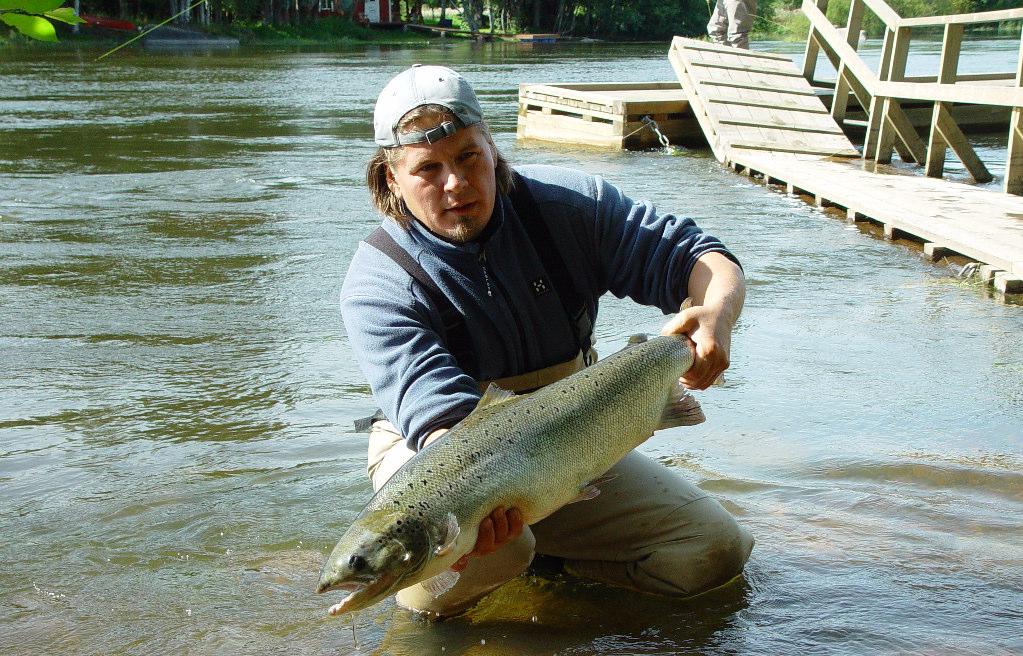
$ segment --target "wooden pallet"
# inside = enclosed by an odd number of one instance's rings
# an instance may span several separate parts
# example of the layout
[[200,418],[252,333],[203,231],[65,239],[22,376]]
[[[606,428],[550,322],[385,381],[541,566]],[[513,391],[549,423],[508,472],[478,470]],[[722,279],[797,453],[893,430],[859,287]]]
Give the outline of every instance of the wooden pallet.
[[518,138],[618,149],[658,147],[657,136],[641,120],[647,115],[657,122],[658,128],[672,143],[702,143],[702,135],[689,110],[689,104],[677,82],[648,82],[644,83],[580,83],[520,84],[517,129]]
[[814,90],[789,58],[781,55],[733,48],[675,36],[669,52],[669,59],[696,116],[717,159],[722,162],[728,161],[732,150],[737,149],[812,154],[823,156],[858,157],[859,153],[824,106]]

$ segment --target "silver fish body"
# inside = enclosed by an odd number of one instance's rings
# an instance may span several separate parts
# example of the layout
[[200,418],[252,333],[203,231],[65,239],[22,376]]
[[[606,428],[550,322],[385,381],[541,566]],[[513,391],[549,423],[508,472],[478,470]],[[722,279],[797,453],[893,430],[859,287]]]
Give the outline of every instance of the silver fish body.
[[496,507],[519,508],[526,524],[536,523],[586,493],[587,487],[661,426],[698,423],[704,418],[696,401],[682,391],[677,379],[692,365],[692,352],[685,336],[659,337],[627,348],[579,372],[527,395],[511,395],[491,387],[473,413],[401,467],[377,492],[341,538],[322,570],[317,592],[341,588],[351,594],[330,610],[332,614],[350,612],[372,605],[400,589],[449,573],[450,566],[474,547],[480,522]]

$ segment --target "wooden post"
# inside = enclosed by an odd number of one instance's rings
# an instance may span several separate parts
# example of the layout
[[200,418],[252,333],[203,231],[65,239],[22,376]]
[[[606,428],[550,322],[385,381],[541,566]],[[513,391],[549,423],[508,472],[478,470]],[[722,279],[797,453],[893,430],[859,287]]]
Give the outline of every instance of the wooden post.
[[899,27],[895,32],[893,47],[889,64],[889,73],[886,79],[890,81],[904,81],[911,35],[911,28],[907,27]]
[[1023,110],[1019,108],[1013,108],[1010,123],[1009,141],[1006,166],[1004,191],[1011,194],[1023,195]]
[[[819,43],[819,36],[815,30],[810,28],[804,55],[803,70],[803,76],[809,83],[813,84],[816,68],[816,64],[820,48]],[[816,6],[821,12],[826,14],[829,0],[814,0]]]
[[852,95],[856,97],[861,107],[866,109],[870,107],[873,99],[871,95],[863,85],[860,80],[855,77],[850,71],[845,70],[845,81]]
[[[951,147],[956,156],[961,160],[974,180],[979,183],[985,183],[991,181],[993,177],[978,156],[952,117],[947,107],[948,103],[935,103],[932,127],[932,141],[936,139],[941,143],[940,154],[942,166],[944,161],[945,146]],[[932,151],[928,150],[928,169],[931,165]],[[942,175],[939,171],[936,177]],[[933,133],[937,134],[936,138]]]
[[[1005,192],[1018,195],[1023,195],[1023,108],[1014,107],[1011,115],[1008,139],[1008,148],[1005,172],[1005,179],[1004,188]],[[1016,83],[1017,87],[1023,86],[1023,38],[1021,38],[1021,46],[1018,54]]]
[[[868,122],[862,155],[866,159],[874,159],[878,148],[880,127],[883,121],[884,98],[875,96],[871,98],[868,116]],[[878,72],[878,79],[882,81],[887,80],[888,72],[894,46],[895,32],[890,28],[886,28]]]
[[[847,109],[850,87],[846,65],[842,61],[838,69],[831,109],[832,115],[836,121],[840,123],[844,121]],[[854,50],[858,50],[859,40],[859,32],[861,28],[864,9],[863,0],[852,0],[849,10],[846,31],[846,41]]]
[[[950,109],[950,103],[935,102],[933,109],[931,125],[927,151],[925,174],[930,177],[941,177],[943,172],[946,149],[949,143],[943,136],[938,127],[940,117]],[[945,28],[937,82],[941,84],[954,84],[956,80],[958,64],[964,30],[963,25],[947,24]]]
[[926,146],[903,110],[900,102],[893,98],[885,98],[882,116],[882,121],[875,158],[878,163],[890,163],[893,148],[898,151],[901,159],[908,163],[921,163],[925,160]]
[[[878,163],[890,163],[893,146],[898,150],[901,158],[906,162],[922,163],[925,157],[926,147],[901,108],[901,104],[895,98],[885,98],[880,118],[879,133],[875,158]],[[887,79],[891,81],[904,81],[911,33],[911,27],[898,27],[895,33],[888,69]]]
[[923,245],[924,256],[931,261],[935,262],[955,252],[950,249],[931,242],[925,242]]

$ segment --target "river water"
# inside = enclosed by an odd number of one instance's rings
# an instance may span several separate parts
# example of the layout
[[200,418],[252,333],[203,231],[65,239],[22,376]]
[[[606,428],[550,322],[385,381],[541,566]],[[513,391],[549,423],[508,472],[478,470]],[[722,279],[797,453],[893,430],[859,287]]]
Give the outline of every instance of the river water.
[[[522,47],[460,44],[427,49],[375,47],[341,51],[249,50],[220,54],[122,53],[96,64],[90,51],[4,53],[0,73],[0,652],[72,654],[402,654],[1023,653],[1023,308],[955,275],[955,264],[923,262],[916,249],[883,241],[800,201],[731,173],[701,151],[603,153],[575,148],[516,144],[514,131],[518,82],[672,80],[664,45]],[[563,164],[602,174],[635,196],[688,215],[730,244],[745,265],[750,288],[725,386],[699,394],[709,420],[701,426],[660,432],[642,447],[718,497],[758,539],[743,581],[702,599],[681,601],[632,594],[541,570],[512,582],[463,618],[429,627],[386,602],[358,615],[358,648],[347,623],[324,614],[336,598],[312,593],[325,554],[371,494],[364,472],[365,437],[351,431],[352,421],[373,409],[369,391],[354,361],[336,310],[340,283],[356,243],[378,223],[360,180],[372,149],[370,115],[376,91],[396,72],[417,61],[456,65],[478,88],[500,147],[512,161]],[[608,297],[597,328],[601,352],[617,351],[630,333],[659,330],[660,313]],[[1012,69],[1017,43],[973,43],[963,69]],[[923,46],[920,66],[936,65],[938,47]],[[799,57],[798,46],[767,44],[775,49]]]

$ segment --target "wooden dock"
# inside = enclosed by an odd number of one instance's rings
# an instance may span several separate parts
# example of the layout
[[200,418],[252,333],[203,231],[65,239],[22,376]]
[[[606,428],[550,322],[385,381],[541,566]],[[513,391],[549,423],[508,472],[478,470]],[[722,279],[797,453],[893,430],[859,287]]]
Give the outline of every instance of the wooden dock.
[[[979,263],[980,276],[1002,293],[1023,294],[1023,55],[1018,54],[1013,72],[958,75],[957,68],[964,31],[968,25],[1023,19],[1023,9],[903,20],[882,0],[851,0],[845,27],[835,27],[826,16],[828,0],[803,0],[803,10],[811,24],[802,71],[788,57],[675,37],[667,54],[679,83],[581,85],[569,84],[520,86],[518,137],[620,148],[658,145],[643,116],[654,117],[672,142],[695,141],[694,122],[719,161],[733,169],[806,196],[820,206],[839,206],[849,221],[870,221],[881,225],[886,238],[906,237],[922,244],[924,254],[934,260],[954,254]],[[992,115],[1003,130],[1008,122],[1004,191],[943,179],[945,157],[950,149],[978,184],[993,180],[959,123],[962,116],[991,124]],[[909,78],[906,65],[913,29],[939,27],[945,31],[938,75]],[[879,72],[873,74],[856,53],[860,28],[867,9],[885,24],[886,33]],[[814,71],[820,51],[829,58],[838,74],[829,106],[823,104]],[[916,171],[888,166],[896,155],[905,163],[919,165]],[[863,136],[862,148],[853,144],[847,135],[858,130]],[[851,116],[851,99],[864,111],[860,121]],[[926,137],[917,131],[924,122]]]
[[1017,196],[927,176],[881,173],[873,162],[865,161],[790,59],[764,53],[752,53],[678,37],[674,39],[668,56],[717,159],[737,171],[765,179],[767,183],[784,184],[790,193],[803,192],[819,205],[835,205],[845,210],[850,221],[868,220],[883,224],[885,237],[905,236],[920,242],[930,258],[956,253],[986,265],[983,271],[987,279],[1002,293],[1023,293],[1023,199]]
[[1023,202],[1019,197],[940,179],[899,174],[879,174],[864,168],[873,166],[856,159],[825,159],[809,155],[748,151],[728,163],[735,170],[768,183],[784,185],[787,193],[808,195],[819,206],[835,206],[844,210],[848,221],[872,221],[883,224],[885,238],[907,237],[921,243],[925,256],[933,260],[956,254],[987,265],[981,269],[982,278],[1003,293],[1023,293]]
[[471,39],[479,41],[492,41],[503,38],[514,36],[509,34],[481,31],[472,32],[472,31],[440,26],[411,23],[405,23],[404,28],[416,31],[423,32],[439,36],[442,38],[453,37],[457,37]]
[[[976,75],[959,74],[958,67],[966,26],[1023,19],[1023,8],[972,14],[904,19],[882,0],[852,0],[845,26],[838,28],[825,16],[829,0],[803,0],[802,10],[811,23],[804,60],[803,77],[813,81],[819,52],[823,52],[838,72],[831,112],[836,121],[845,122],[849,95],[855,96],[861,107],[869,107],[862,157],[886,165],[895,151],[904,162],[923,164],[925,176],[942,177],[946,153],[950,148],[976,182],[989,182],[992,177],[953,115],[954,104],[982,107],[998,107],[1011,110],[1004,187],[1006,193],[1023,194],[1023,59],[1018,49],[1014,70]],[[935,77],[910,77],[906,73],[913,30],[937,28],[944,31],[939,69]],[[849,35],[857,34],[868,9],[885,25],[885,36],[878,73],[871,70],[857,54],[857,39]],[[902,106],[908,102],[924,102],[933,106],[928,137],[925,141],[914,128]]]

